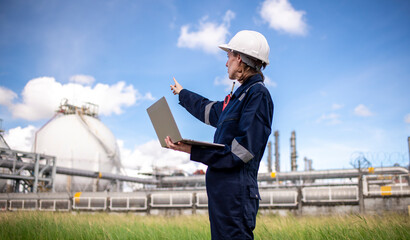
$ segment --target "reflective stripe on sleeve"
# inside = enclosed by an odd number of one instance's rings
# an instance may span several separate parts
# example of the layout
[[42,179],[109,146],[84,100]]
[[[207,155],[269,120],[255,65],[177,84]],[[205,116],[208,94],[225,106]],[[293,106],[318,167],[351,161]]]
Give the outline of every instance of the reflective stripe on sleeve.
[[205,115],[204,120],[207,125],[210,125],[209,116],[210,116],[210,112],[212,107],[216,102],[215,100],[214,102],[212,102],[205,106]]
[[242,101],[246,94],[246,92],[244,93],[242,93],[240,97],[237,99],[240,101]]
[[238,143],[236,139],[234,139],[232,143],[232,150],[231,150],[233,154],[234,154],[238,157],[245,163],[249,162],[254,157],[248,150]]
[[257,84],[260,84],[264,86],[264,83],[262,82],[257,82],[253,84],[249,87],[249,88],[245,90],[245,92],[241,94],[241,96],[237,99],[240,101],[242,101],[246,94],[249,90],[250,88]]

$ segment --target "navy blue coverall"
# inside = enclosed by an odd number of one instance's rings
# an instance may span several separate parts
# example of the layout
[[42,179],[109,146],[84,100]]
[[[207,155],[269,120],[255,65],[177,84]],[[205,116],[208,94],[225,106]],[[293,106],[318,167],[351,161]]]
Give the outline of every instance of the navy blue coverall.
[[219,148],[192,146],[190,159],[207,165],[206,180],[206,186],[208,198],[208,206],[212,239],[253,239],[253,231],[255,227],[260,198],[258,189],[257,176],[260,162],[270,135],[273,116],[273,103],[269,92],[263,83],[261,75],[257,74],[246,80],[235,92],[226,108],[222,111],[223,101],[211,101],[184,88],[179,94],[179,103],[194,116],[203,122],[217,128],[214,137],[214,143],[226,144],[224,148]]

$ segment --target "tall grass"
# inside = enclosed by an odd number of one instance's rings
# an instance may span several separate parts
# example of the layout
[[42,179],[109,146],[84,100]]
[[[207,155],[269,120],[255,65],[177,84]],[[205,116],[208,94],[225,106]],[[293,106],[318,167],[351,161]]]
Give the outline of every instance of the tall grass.
[[308,240],[323,239],[370,239],[374,240],[378,239],[382,240],[391,239],[410,239],[410,220],[409,216],[403,215],[390,215],[379,216],[364,216],[358,215],[342,216],[320,217],[267,217],[260,217],[256,231],[257,239],[304,239]]
[[[75,240],[84,239],[167,239],[171,240],[190,239],[210,239],[209,223],[207,215],[179,216],[139,216],[132,214],[86,213],[17,212],[16,212],[5,212],[0,214],[0,239],[71,239]],[[325,217],[281,217],[273,215],[258,215],[255,239],[362,239],[410,239],[410,218],[405,215],[363,216],[358,215]]]

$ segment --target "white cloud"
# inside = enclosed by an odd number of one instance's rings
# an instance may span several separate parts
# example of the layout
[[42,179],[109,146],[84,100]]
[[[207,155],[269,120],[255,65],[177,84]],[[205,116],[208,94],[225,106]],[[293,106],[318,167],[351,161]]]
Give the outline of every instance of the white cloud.
[[94,87],[86,86],[76,83],[61,84],[51,77],[41,77],[29,81],[26,85],[21,95],[21,102],[14,104],[8,106],[14,117],[29,120],[36,120],[50,118],[56,111],[62,99],[66,98],[72,104],[81,106],[84,102],[90,102],[99,105],[99,113],[103,115],[121,114],[124,107],[128,107],[134,105],[137,101],[148,100],[154,100],[150,92],[143,95],[131,85],[126,85],[126,83],[121,81],[112,85],[97,83]]
[[83,85],[91,85],[95,81],[94,77],[86,75],[76,75],[71,77],[70,76],[69,82],[76,83]]
[[235,17],[235,13],[230,10],[228,10],[225,15],[221,24],[216,23],[207,21],[207,17],[205,17],[199,22],[199,26],[197,31],[190,31],[190,25],[185,25],[181,27],[181,33],[178,40],[177,46],[183,48],[183,47],[193,49],[201,49],[208,53],[215,54],[219,53],[219,49],[217,46],[220,44],[226,43],[226,38],[229,33],[228,29],[230,25],[230,21]]
[[151,101],[155,100],[155,96],[154,98],[150,92],[147,93],[141,98],[145,100],[150,100]]
[[263,20],[268,23],[270,27],[278,31],[282,31],[290,34],[301,35],[307,35],[307,25],[304,18],[305,12],[295,10],[291,4],[286,0],[265,0],[262,4],[260,14]]
[[160,143],[156,140],[152,140],[148,142],[141,145],[137,146],[132,150],[128,149],[124,147],[123,141],[117,140],[121,153],[122,165],[126,168],[136,169],[140,172],[152,172],[154,168],[170,169],[170,173],[174,170],[182,170],[188,173],[193,173],[196,169],[201,169],[205,170],[206,166],[202,164],[196,162],[190,161],[188,154],[167,149],[161,147]]
[[17,97],[17,94],[10,90],[6,88],[0,86],[0,105],[3,105],[8,106],[12,105],[13,100]]
[[405,123],[410,124],[410,113],[406,115],[404,119]]
[[335,113],[332,113],[328,114],[323,114],[318,120],[317,118],[317,123],[319,123],[323,122],[329,125],[334,125],[339,124],[341,123],[340,116],[340,115]]
[[[214,79],[214,85],[219,86],[225,86],[225,91],[231,91],[233,82],[235,82],[235,88],[236,90],[239,86],[237,80],[233,80],[229,79],[229,77],[227,74],[222,77],[218,76]],[[264,83],[266,87],[277,87],[277,83],[271,80],[269,77],[265,76],[265,78]]]
[[264,82],[267,87],[275,87],[273,88],[277,87],[277,83],[271,80],[269,77],[265,76],[265,78]]
[[233,11],[229,10],[227,10],[223,19],[224,24],[228,27],[230,26],[230,21],[235,18],[235,13]]
[[360,104],[354,109],[354,113],[359,116],[365,117],[372,116],[373,114],[365,105],[361,104]]
[[233,80],[229,79],[229,76],[227,74],[222,77],[219,76],[215,78],[214,83],[214,85],[219,86],[225,86],[225,91],[229,91],[230,92],[232,88],[233,82],[235,82],[235,90],[238,86],[238,82],[235,80]]
[[334,103],[334,105],[333,103],[331,107],[332,109],[333,110],[338,110],[344,107],[344,105],[340,104],[338,104]]
[[30,125],[24,128],[20,127],[20,126],[9,130],[4,134],[4,138],[11,149],[16,150],[31,152],[34,141],[35,133],[37,130],[34,126]]

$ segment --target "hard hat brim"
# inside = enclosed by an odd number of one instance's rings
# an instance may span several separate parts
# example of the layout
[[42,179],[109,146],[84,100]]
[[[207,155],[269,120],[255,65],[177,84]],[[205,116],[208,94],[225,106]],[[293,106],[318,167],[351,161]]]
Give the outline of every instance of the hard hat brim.
[[[218,46],[218,47],[226,52],[234,51],[237,52],[244,54],[252,58],[254,58],[259,59],[246,53],[233,48],[228,45],[230,44],[222,44]],[[267,64],[265,65],[269,65],[269,61],[270,60],[264,61],[260,59],[258,60],[260,60],[265,63]]]
[[228,52],[233,49],[229,48],[228,44],[222,44],[218,46],[218,47],[227,52]]

